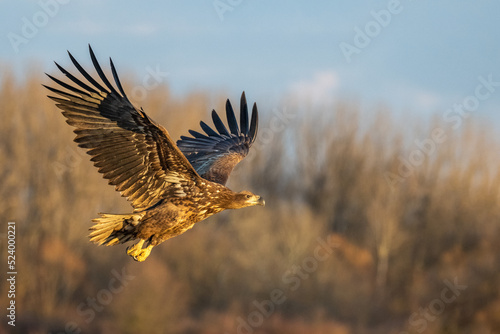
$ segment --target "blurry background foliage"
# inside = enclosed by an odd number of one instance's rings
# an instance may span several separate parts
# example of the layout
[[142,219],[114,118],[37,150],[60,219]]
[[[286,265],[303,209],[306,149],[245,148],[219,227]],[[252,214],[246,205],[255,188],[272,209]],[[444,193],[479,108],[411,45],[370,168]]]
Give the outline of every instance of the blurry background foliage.
[[[267,206],[224,212],[196,225],[192,230],[157,247],[145,263],[134,263],[125,253],[125,245],[104,248],[89,244],[87,236],[91,220],[100,212],[121,213],[131,211],[127,202],[96,172],[87,155],[72,142],[74,135],[40,84],[49,80],[33,74],[21,83],[2,67],[0,94],[0,222],[17,222],[17,326],[12,328],[2,319],[0,330],[16,333],[61,333],[70,322],[85,333],[233,333],[257,309],[255,304],[270,299],[270,292],[279,288],[287,299],[263,317],[262,323],[250,328],[253,333],[376,333],[496,333],[500,332],[500,238],[499,219],[500,171],[497,166],[500,149],[497,135],[485,124],[470,118],[456,131],[441,122],[439,112],[431,123],[405,119],[415,123],[411,131],[382,106],[361,113],[356,104],[348,101],[316,107],[285,101],[280,111],[259,104],[261,136],[249,157],[238,166],[228,184],[234,190],[248,189],[265,197]],[[197,129],[199,120],[209,121],[211,107],[223,112],[225,93],[215,97],[199,91],[181,97],[170,94],[167,84],[150,91],[141,104],[151,117],[166,127],[175,140],[190,128]],[[433,128],[443,128],[447,138],[408,175],[389,185],[387,173],[398,175],[402,160],[416,148],[413,140],[430,138]],[[454,282],[468,286],[436,316],[429,308],[437,310],[445,282]],[[323,261],[310,262],[321,239],[337,245]],[[109,285],[116,272],[134,276],[116,291],[109,294]],[[287,112],[281,128],[271,126],[278,112]],[[1,235],[0,259],[7,259],[6,236]],[[3,311],[7,286],[4,279],[0,283]],[[309,267],[306,279],[292,269]],[[124,80],[127,92],[137,79]],[[93,309],[88,298],[98,300]],[[253,103],[252,92],[247,92],[249,103]],[[238,96],[231,96],[234,105],[238,105]]]

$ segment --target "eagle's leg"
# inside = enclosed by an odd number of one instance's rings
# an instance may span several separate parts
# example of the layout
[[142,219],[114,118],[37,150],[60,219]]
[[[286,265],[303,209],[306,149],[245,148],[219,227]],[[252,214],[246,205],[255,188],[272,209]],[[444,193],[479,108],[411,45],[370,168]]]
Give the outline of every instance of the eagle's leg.
[[153,247],[153,246],[154,245],[150,244],[145,248],[143,248],[144,242],[147,241],[143,239],[139,239],[141,240],[137,243],[128,247],[127,250],[127,254],[134,258],[134,260],[141,262],[145,260],[149,255],[150,254]]

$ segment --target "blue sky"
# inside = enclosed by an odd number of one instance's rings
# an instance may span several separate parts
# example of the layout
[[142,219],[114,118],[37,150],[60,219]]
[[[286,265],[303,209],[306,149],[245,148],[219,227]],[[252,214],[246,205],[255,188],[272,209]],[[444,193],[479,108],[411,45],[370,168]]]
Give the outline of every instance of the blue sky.
[[[8,1],[0,0],[0,31],[1,37],[0,62],[12,67],[21,79],[37,63],[44,72],[56,73],[53,59],[62,65],[70,65],[65,51],[69,49],[82,64],[90,65],[86,44],[91,43],[100,61],[107,66],[107,57],[112,57],[120,73],[132,73],[139,79],[145,76],[149,67],[168,73],[166,79],[174,93],[181,95],[196,89],[215,93],[226,92],[234,100],[245,89],[249,100],[268,103],[274,107],[288,97],[319,103],[346,99],[359,101],[365,107],[383,104],[398,112],[427,114],[442,111],[472,94],[479,83],[478,77],[492,75],[493,80],[500,81],[500,1],[426,1],[422,0],[360,1],[210,0],[180,1],[84,1],[70,0]],[[493,116],[500,113],[500,87],[474,111],[477,116]],[[342,42],[356,47],[356,30],[371,34],[370,42],[347,60],[340,47]],[[35,25],[35,32],[26,28],[27,23]]]

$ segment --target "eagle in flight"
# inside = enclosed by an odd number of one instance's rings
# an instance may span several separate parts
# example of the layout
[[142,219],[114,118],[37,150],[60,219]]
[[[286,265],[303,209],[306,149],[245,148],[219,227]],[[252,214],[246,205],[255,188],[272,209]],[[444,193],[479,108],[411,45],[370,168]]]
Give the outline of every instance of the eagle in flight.
[[256,138],[258,126],[258,110],[254,103],[250,120],[244,91],[241,97],[239,126],[229,99],[226,103],[227,128],[214,109],[212,115],[215,130],[201,120],[200,124],[204,133],[189,130],[190,136],[183,136],[175,143],[165,128],[155,122],[140,108],[134,107],[125,94],[111,59],[110,66],[116,87],[108,80],[89,45],[90,56],[101,83],[96,80],[68,53],[71,61],[88,83],[82,81],[56,63],[57,68],[72,82],[72,85],[46,74],[57,84],[66,90],[43,86],[59,96],[49,96],[62,111],[67,123],[75,128],[75,142],[87,151],[98,170],[111,185],[132,203],[133,212],[128,214],[113,214],[101,213],[90,229],[90,240],[99,245],[114,245],[132,241],[138,241],[127,248],[127,253],[137,261],[144,261],[149,255],[153,247],[192,228],[194,224],[226,209],[235,209],[265,204],[263,198],[248,191],[235,192],[224,186],[232,170],[248,153]]

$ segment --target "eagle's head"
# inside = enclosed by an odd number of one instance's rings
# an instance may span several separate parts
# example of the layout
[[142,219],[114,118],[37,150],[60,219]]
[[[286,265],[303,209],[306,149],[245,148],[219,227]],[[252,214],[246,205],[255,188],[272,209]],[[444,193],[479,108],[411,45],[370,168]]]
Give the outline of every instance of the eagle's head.
[[231,208],[237,209],[238,208],[248,207],[251,206],[260,205],[264,206],[265,202],[263,198],[248,191],[241,191],[243,192],[235,193],[232,202]]

